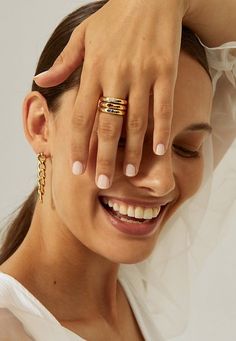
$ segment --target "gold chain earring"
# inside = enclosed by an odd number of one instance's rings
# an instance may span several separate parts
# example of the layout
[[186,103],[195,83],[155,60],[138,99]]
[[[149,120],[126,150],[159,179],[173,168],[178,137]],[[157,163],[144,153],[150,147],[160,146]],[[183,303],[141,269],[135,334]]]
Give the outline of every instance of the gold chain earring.
[[38,192],[40,201],[43,203],[43,196],[45,192],[45,188],[44,190],[45,185],[46,173],[46,156],[43,154],[45,153],[40,153],[36,156],[38,157]]

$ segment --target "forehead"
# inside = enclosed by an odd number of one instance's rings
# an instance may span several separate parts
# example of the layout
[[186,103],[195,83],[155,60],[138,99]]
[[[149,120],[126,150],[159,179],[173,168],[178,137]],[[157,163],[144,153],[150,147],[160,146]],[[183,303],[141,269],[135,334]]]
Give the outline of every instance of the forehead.
[[[200,122],[210,123],[210,117],[213,93],[211,80],[203,67],[195,60],[183,51],[181,51],[179,61],[177,77],[174,95],[173,115],[172,122],[172,133],[175,135],[189,125]],[[154,95],[150,95],[147,134],[153,134],[154,124],[154,111],[160,105]],[[127,118],[125,116],[122,134],[125,134],[125,129]],[[158,93],[158,79],[155,91]],[[157,111],[157,121],[158,119],[158,110]]]

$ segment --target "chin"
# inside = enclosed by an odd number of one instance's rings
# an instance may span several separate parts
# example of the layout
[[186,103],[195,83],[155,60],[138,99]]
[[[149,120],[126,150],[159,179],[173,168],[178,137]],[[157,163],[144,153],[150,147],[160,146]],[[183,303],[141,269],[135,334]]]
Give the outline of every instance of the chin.
[[145,260],[150,256],[154,247],[154,242],[151,244],[153,244],[151,247],[149,242],[147,246],[147,244],[142,247],[135,247],[125,246],[125,245],[115,252],[116,251],[110,251],[108,254],[108,250],[105,250],[107,251],[99,254],[108,260],[113,263],[120,264],[136,264]]

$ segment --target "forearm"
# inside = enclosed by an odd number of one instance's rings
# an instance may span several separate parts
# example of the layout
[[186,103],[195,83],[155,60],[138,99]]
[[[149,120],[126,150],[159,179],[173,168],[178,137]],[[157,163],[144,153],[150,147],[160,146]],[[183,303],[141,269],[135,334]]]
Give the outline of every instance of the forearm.
[[183,24],[193,30],[207,46],[212,47],[218,46],[226,42],[232,41],[236,41],[236,0],[189,0],[190,4],[189,9],[183,19]]

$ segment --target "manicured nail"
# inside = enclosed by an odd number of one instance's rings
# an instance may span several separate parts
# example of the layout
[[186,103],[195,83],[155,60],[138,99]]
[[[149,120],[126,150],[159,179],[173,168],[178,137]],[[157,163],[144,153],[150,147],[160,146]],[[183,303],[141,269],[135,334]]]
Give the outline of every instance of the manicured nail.
[[135,165],[129,164],[126,166],[126,173],[125,171],[126,176],[131,176],[129,177],[135,176],[136,172],[136,170],[134,166]]
[[103,175],[99,175],[97,183],[97,186],[101,189],[105,189],[109,188],[109,178],[105,175],[101,174]]
[[45,71],[41,73],[40,73],[37,75],[33,77],[33,79],[37,79],[43,75],[47,73],[48,73],[49,70]]
[[161,156],[165,154],[165,146],[162,144],[158,144],[156,148],[155,154]]
[[75,163],[74,161],[72,168],[72,172],[74,175],[78,175],[82,174],[83,170],[83,166],[81,162],[77,161]]

